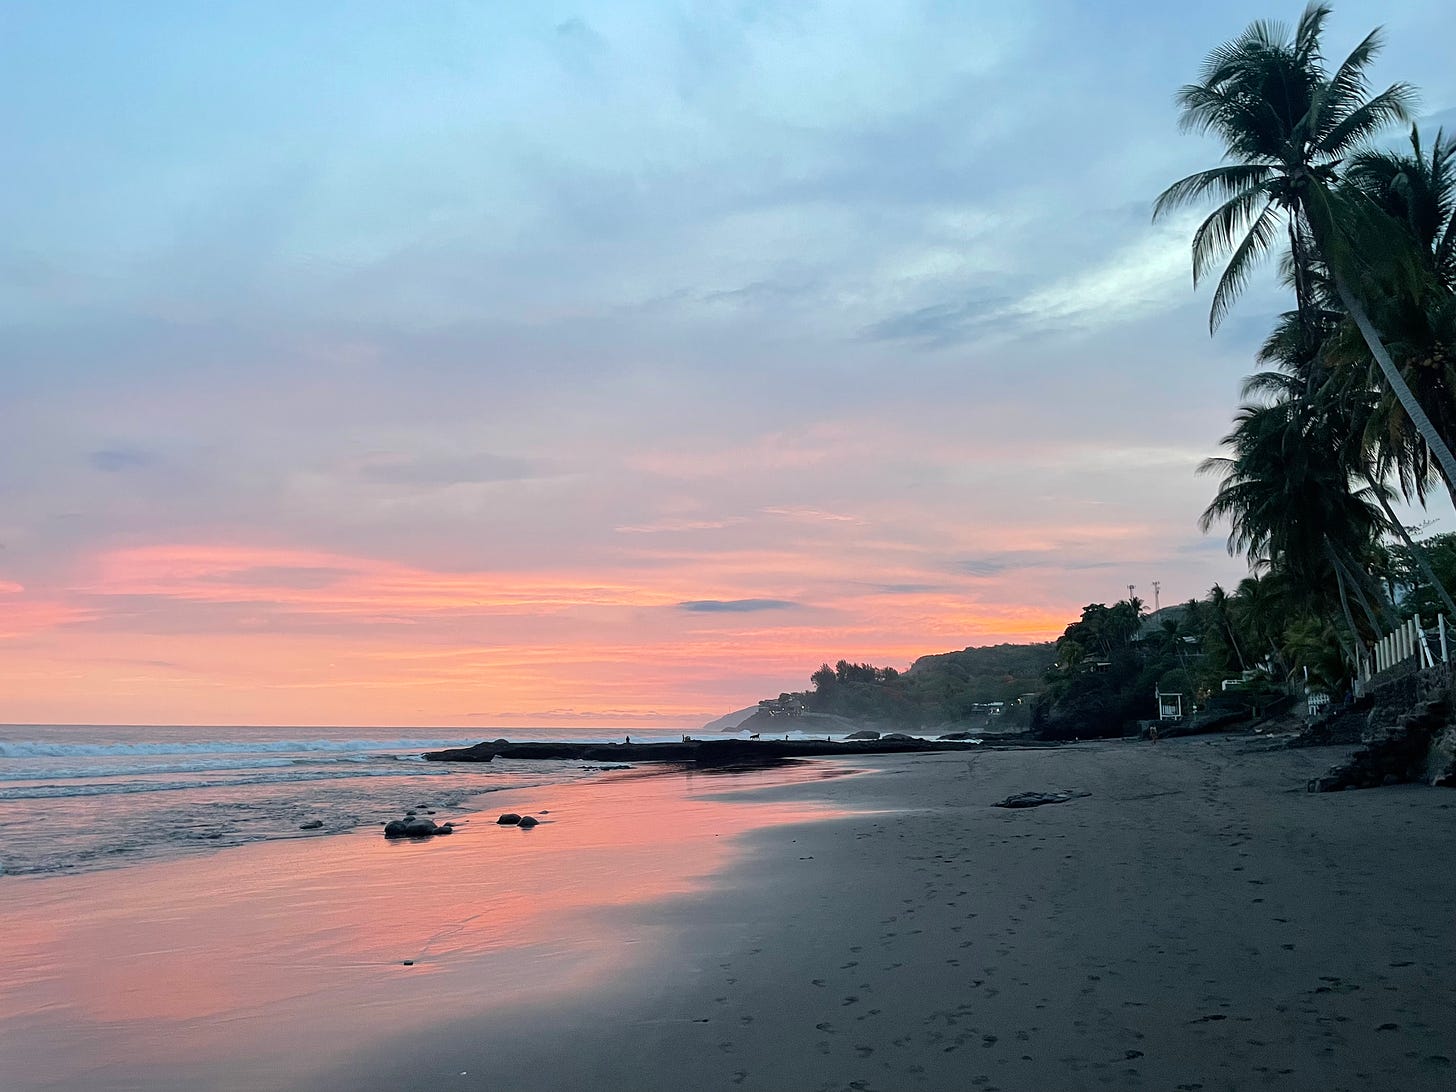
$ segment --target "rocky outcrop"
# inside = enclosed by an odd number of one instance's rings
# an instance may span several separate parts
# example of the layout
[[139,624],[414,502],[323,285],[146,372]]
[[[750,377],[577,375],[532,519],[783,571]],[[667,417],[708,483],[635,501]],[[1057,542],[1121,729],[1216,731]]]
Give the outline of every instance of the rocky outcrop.
[[1452,762],[1456,755],[1456,741],[1449,721],[1450,701],[1445,692],[1423,701],[1393,720],[1392,703],[1379,695],[1361,738],[1362,746],[1343,763],[1333,767],[1324,775],[1310,780],[1307,785],[1309,792],[1325,792],[1413,782],[1432,784],[1454,784]]
[[1372,698],[1367,697],[1348,706],[1338,706],[1324,716],[1310,723],[1287,745],[1292,748],[1301,747],[1335,745],[1347,745],[1359,743],[1367,726],[1374,703]]
[[1017,809],[1030,808],[1065,802],[1090,795],[1090,793],[1073,791],[1061,791],[1059,792],[1022,792],[1008,797],[991,805],[998,808]]
[[389,821],[384,824],[384,837],[391,839],[404,837],[413,838],[422,838],[453,834],[453,823],[436,824],[433,820],[418,815],[413,811],[409,811],[404,818]]
[[1433,739],[1427,753],[1424,777],[1427,783],[1435,787],[1456,787],[1456,727],[1448,723]]
[[502,741],[477,744],[471,747],[424,753],[424,758],[433,761],[478,762],[501,758],[535,760],[581,760],[594,763],[661,762],[708,768],[770,766],[793,758],[927,752],[976,749],[981,745],[967,741],[932,740],[903,736],[841,742],[826,740],[770,740],[724,739],[651,744],[509,743]]

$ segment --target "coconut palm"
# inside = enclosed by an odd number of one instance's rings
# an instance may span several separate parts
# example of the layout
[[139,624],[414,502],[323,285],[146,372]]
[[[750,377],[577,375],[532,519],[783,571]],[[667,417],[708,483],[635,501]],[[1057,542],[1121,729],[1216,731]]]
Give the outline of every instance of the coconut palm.
[[1348,182],[1407,231],[1430,276],[1448,292],[1456,291],[1456,137],[1449,138],[1440,129],[1428,154],[1424,148],[1418,127],[1412,126],[1409,153],[1370,149],[1352,157],[1346,176]]
[[1296,281],[1297,310],[1303,322],[1312,313],[1313,289],[1306,272],[1317,262],[1322,263],[1343,307],[1360,332],[1383,375],[1437,460],[1447,481],[1456,484],[1456,460],[1403,379],[1354,286],[1363,275],[1366,261],[1351,235],[1370,215],[1358,191],[1339,191],[1335,185],[1342,162],[1388,124],[1407,119],[1414,91],[1401,82],[1371,96],[1365,74],[1381,45],[1379,30],[1371,32],[1332,73],[1321,54],[1321,36],[1330,8],[1314,2],[1305,9],[1292,35],[1280,24],[1260,20],[1210,54],[1197,81],[1178,92],[1183,129],[1222,138],[1229,163],[1188,176],[1167,188],[1156,201],[1153,218],[1212,196],[1222,201],[1195,231],[1192,248],[1195,284],[1225,255],[1229,256],[1212,298],[1210,329],[1216,329],[1257,264],[1286,234]]
[[[1369,151],[1353,157],[1346,178],[1346,188],[1359,193],[1370,208],[1379,210],[1367,227],[1372,243],[1397,260],[1385,263],[1366,280],[1370,306],[1405,379],[1448,448],[1456,447],[1456,142],[1439,133],[1429,153],[1424,150],[1418,129],[1412,128],[1410,152]],[[1423,448],[1392,398],[1385,396],[1370,425],[1388,443],[1410,449]],[[1346,363],[1349,381],[1362,382],[1370,361],[1359,338],[1339,337],[1330,355],[1335,364]],[[1452,499],[1456,503],[1456,486],[1453,482]]]
[[[1308,405],[1288,399],[1268,405],[1245,405],[1236,417],[1234,429],[1223,441],[1233,455],[1204,461],[1199,472],[1222,475],[1218,492],[1199,520],[1205,532],[1219,519],[1230,523],[1229,549],[1281,575],[1313,609],[1322,614],[1333,608],[1333,590],[1350,632],[1363,651],[1364,635],[1377,636],[1385,629],[1376,614],[1389,608],[1378,585],[1370,580],[1363,561],[1385,525],[1368,485],[1356,485],[1341,442],[1335,437],[1337,421],[1328,414],[1311,413]],[[1368,626],[1362,633],[1349,608],[1351,594],[1362,609]]]

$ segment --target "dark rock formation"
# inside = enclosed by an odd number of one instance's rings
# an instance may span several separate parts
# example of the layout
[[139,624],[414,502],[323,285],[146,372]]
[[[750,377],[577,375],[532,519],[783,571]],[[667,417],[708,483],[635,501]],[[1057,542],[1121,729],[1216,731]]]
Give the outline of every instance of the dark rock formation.
[[1311,779],[1307,784],[1308,791],[1314,793],[1373,787],[1418,781],[1430,784],[1452,784],[1451,756],[1456,755],[1456,741],[1451,740],[1450,701],[1443,692],[1418,704],[1391,722],[1395,704],[1387,694],[1379,694],[1361,738],[1362,746],[1343,763],[1333,767],[1323,776]]
[[1289,747],[1299,747],[1333,745],[1352,745],[1360,742],[1374,704],[1373,698],[1367,697],[1351,704],[1336,706],[1324,716],[1310,723],[1289,743]]
[[521,829],[530,829],[540,824],[538,820],[531,816],[527,815],[522,817],[517,824]]
[[453,826],[449,823],[438,825],[432,820],[420,817],[410,811],[404,818],[388,821],[384,827],[384,836],[391,839],[403,837],[420,838],[453,833]]
[[963,741],[927,740],[897,734],[877,739],[840,742],[825,740],[780,740],[720,739],[671,743],[628,744],[589,744],[564,742],[520,743],[481,743],[470,747],[424,753],[426,760],[468,762],[490,761],[497,757],[520,760],[578,760],[594,763],[628,763],[661,762],[715,769],[771,766],[792,758],[927,752],[978,749],[981,745]]
[[867,730],[861,730],[845,736],[845,740],[876,740],[881,738],[881,733],[877,731]]
[[1434,787],[1456,787],[1456,726],[1448,725],[1433,738],[1427,755],[1424,777],[1428,784]]
[[522,818],[519,814],[513,813],[503,813],[496,821],[498,825],[516,825],[520,823]]
[[1053,793],[1041,792],[1022,792],[1008,797],[991,805],[995,807],[1014,809],[1029,808],[1066,802],[1078,798],[1089,796],[1091,794],[1084,792],[1062,791]]
[[304,830],[311,830],[323,828],[323,820],[313,819],[300,824],[299,829]]

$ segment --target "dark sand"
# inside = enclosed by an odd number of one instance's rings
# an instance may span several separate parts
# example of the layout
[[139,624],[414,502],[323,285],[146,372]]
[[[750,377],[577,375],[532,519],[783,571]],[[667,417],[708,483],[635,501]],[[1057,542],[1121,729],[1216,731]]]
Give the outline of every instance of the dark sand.
[[[25,1089],[588,1090],[784,1090],[1369,1089],[1449,1092],[1456,1084],[1456,793],[1409,787],[1311,797],[1302,783],[1346,752],[1339,749],[1249,753],[1260,741],[1235,737],[853,760],[866,776],[784,781],[847,764],[820,759],[791,773],[618,779],[492,797],[490,809],[552,812],[530,833],[473,823],[448,840],[389,846],[374,832],[225,851],[205,859],[4,885],[0,921],[0,1089]],[[1018,812],[988,806],[1015,791],[1087,790],[1071,802]]]
[[[379,1043],[313,1087],[324,1089],[1072,1090],[1086,1088],[1443,1090],[1456,1088],[1456,793],[1413,787],[1310,797],[1302,783],[1344,753],[1338,749],[1250,754],[1260,741],[1237,739],[1088,744],[1057,750],[866,759],[878,774],[770,792],[776,799],[808,794],[876,814],[750,834],[751,854],[705,894],[598,920],[626,940],[646,921],[665,940],[607,983],[550,1004],[509,1007]],[[1024,812],[990,808],[988,803],[1022,789],[1086,789],[1090,797]]]

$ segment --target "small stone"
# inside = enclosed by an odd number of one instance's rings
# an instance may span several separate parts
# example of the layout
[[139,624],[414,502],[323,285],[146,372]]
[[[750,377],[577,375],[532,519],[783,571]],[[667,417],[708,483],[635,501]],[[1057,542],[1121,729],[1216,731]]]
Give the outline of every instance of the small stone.
[[539,824],[540,821],[531,816],[526,816],[519,819],[518,824],[522,829],[530,829]]
[[516,825],[521,823],[522,817],[516,813],[503,813],[496,821],[498,825]]
[[416,962],[413,960],[402,960],[404,966],[413,966]]
[[299,829],[304,830],[322,829],[323,824],[323,820],[313,819],[300,824]]

